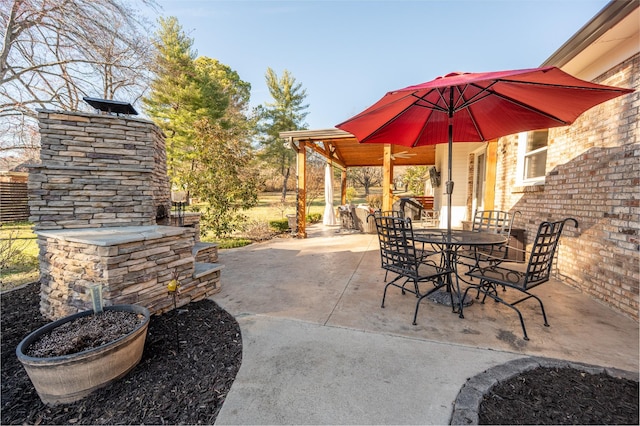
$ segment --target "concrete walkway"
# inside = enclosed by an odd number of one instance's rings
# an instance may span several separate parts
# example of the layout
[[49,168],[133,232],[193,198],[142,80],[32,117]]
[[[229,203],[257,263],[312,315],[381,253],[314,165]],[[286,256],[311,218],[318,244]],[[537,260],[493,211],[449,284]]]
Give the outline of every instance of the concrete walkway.
[[279,239],[238,249],[220,251],[220,260],[225,266],[222,276],[222,291],[211,298],[239,320],[243,340],[243,363],[217,419],[217,424],[449,424],[453,402],[468,378],[510,361],[531,356],[560,359],[637,372],[639,368],[639,324],[558,281],[553,281],[540,287],[536,293],[543,299],[551,327],[543,327],[541,315],[527,302],[523,310],[530,341],[523,340],[517,315],[508,308],[492,303],[476,303],[465,310],[465,319],[461,319],[448,307],[423,300],[416,327],[411,324],[415,300],[412,295],[402,295],[398,289],[390,289],[384,309],[380,308],[384,279],[380,264],[376,235],[336,233],[337,229],[320,226],[308,227],[309,239]]

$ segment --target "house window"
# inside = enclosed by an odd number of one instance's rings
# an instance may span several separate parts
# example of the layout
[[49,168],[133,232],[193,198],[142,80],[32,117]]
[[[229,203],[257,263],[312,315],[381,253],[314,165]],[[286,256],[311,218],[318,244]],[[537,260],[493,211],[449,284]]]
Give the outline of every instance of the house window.
[[547,148],[548,142],[548,130],[539,130],[535,131],[527,132],[519,134],[518,153],[518,180],[520,185],[531,185],[544,183],[546,171]]

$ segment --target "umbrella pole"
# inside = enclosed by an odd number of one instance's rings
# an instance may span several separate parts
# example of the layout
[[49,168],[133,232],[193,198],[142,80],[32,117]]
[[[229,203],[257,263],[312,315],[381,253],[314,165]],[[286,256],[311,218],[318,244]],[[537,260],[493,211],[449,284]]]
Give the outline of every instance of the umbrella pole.
[[[463,301],[457,274],[453,272],[457,266],[453,264],[456,261],[453,248],[451,231],[452,209],[452,196],[454,184],[452,175],[453,136],[453,117],[454,113],[453,98],[453,90],[450,90],[450,98],[448,116],[448,179],[446,183],[447,203],[447,230],[446,259],[448,272],[448,292],[454,291],[453,287],[452,274],[455,280],[455,292],[458,299],[458,312],[462,312]],[[455,313],[455,302],[452,307]]]
[[450,91],[450,98],[448,112],[448,179],[446,183],[447,203],[448,201],[447,210],[447,242],[451,244],[451,221],[452,215],[451,211],[452,205],[452,195],[454,183],[452,179],[452,168],[453,124],[454,107],[453,102],[453,88]]

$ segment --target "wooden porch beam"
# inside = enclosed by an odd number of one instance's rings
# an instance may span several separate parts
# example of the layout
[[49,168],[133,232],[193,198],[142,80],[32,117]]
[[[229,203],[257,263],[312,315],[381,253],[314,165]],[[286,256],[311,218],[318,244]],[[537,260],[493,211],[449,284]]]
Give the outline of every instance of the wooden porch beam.
[[485,210],[493,210],[495,207],[495,191],[496,181],[497,159],[497,148],[498,144],[497,139],[488,142],[486,150],[486,168],[485,185],[484,204]]
[[307,238],[306,227],[306,216],[305,218],[306,205],[306,142],[300,141],[298,146],[297,159],[297,177],[298,181],[297,202],[296,212],[297,216],[297,236],[300,238]]
[[391,155],[392,153],[392,148],[390,144],[385,144],[383,154],[383,188],[382,211],[388,211],[392,210],[393,200],[392,188],[393,176],[393,163]]

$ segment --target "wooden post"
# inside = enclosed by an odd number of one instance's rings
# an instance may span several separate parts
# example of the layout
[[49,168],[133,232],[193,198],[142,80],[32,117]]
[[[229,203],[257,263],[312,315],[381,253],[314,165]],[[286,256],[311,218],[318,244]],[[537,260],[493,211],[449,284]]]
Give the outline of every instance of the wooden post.
[[484,204],[485,210],[493,210],[495,206],[495,188],[496,182],[497,160],[497,140],[493,140],[488,142],[486,150],[486,168],[485,185]]
[[391,144],[384,144],[383,161],[383,191],[382,210],[387,211],[392,210],[393,198],[392,188],[393,174],[393,167],[391,155]]
[[306,227],[306,219],[305,215],[306,207],[306,143],[300,140],[297,156],[298,189],[297,194],[297,206],[296,210],[297,216],[297,223],[298,229],[297,236],[300,238],[307,238]]

